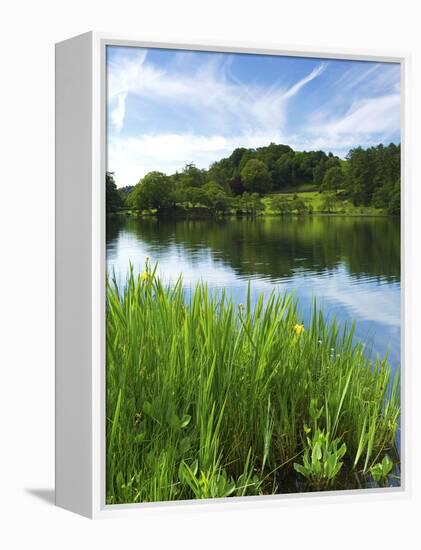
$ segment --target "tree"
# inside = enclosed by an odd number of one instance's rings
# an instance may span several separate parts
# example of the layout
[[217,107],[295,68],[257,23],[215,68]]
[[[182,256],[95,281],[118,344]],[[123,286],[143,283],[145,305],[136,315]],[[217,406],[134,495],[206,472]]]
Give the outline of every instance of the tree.
[[206,176],[208,181],[214,181],[222,187],[226,192],[230,192],[230,185],[229,181],[230,177],[227,170],[222,163],[214,162],[209,168]]
[[294,160],[294,152],[283,155],[276,161],[274,171],[274,186],[276,189],[280,189],[294,185],[295,183],[294,166],[293,168]]
[[394,187],[392,191],[389,204],[387,208],[388,213],[394,215],[400,215],[401,205],[401,194],[400,185],[398,182]]
[[188,191],[193,188],[191,188],[185,189],[179,185],[175,185],[174,178],[172,178],[173,180],[173,188],[171,192],[171,197],[174,204],[176,205],[178,204],[183,205],[187,202],[189,202]]
[[295,197],[291,202],[291,210],[296,210],[299,215],[304,213],[307,209],[307,207],[304,201],[298,197]]
[[337,203],[337,198],[335,193],[333,192],[327,192],[329,193],[325,193],[323,198],[322,205],[322,210],[327,212],[331,212],[335,207]]
[[297,182],[301,183],[305,183],[312,182],[313,178],[313,169],[312,162],[311,153],[303,152],[297,152],[294,156],[293,164],[294,168],[294,174]]
[[123,201],[122,197],[117,188],[114,178],[114,173],[110,172],[106,172],[106,213],[113,213],[119,210],[123,205]]
[[230,206],[230,200],[228,196],[220,185],[213,181],[211,181],[203,186],[202,190],[204,194],[202,200],[204,205],[212,210],[215,214],[222,213],[228,210]]
[[185,197],[187,201],[191,203],[192,207],[194,207],[198,205],[199,204],[206,204],[206,189],[202,188],[191,187],[185,190]]
[[264,205],[260,198],[259,193],[251,193],[245,192],[241,197],[238,202],[238,206],[242,212],[246,214],[254,217],[255,216],[264,209]]
[[347,191],[353,202],[356,205],[382,204],[386,206],[391,198],[391,192],[396,183],[400,183],[400,145],[390,144],[386,147],[381,144],[376,147],[370,147],[366,149],[359,147],[350,150],[347,157],[348,174],[347,183]]
[[231,175],[234,177],[238,175],[239,175],[240,169],[240,165],[244,155],[249,152],[249,150],[245,148],[236,148],[228,158],[227,163],[230,168],[232,173]]
[[265,206],[262,201],[258,193],[252,193],[251,197],[251,201],[252,215],[255,216],[257,215],[265,209]]
[[205,182],[205,171],[200,169],[196,167],[194,163],[186,164],[186,165],[182,172],[179,176],[178,179],[180,186],[184,188],[195,187],[201,187]]
[[132,191],[134,187],[133,185],[127,185],[129,186],[120,187],[118,190],[123,197],[127,197]]
[[230,181],[229,179],[229,184],[230,190],[233,195],[241,195],[245,190],[240,176],[234,176]]
[[361,146],[350,150],[347,158],[349,163],[349,189],[350,195],[355,205],[370,205],[373,194],[375,190],[375,155],[374,148],[370,148],[365,151]]
[[271,209],[276,212],[277,212],[281,215],[285,215],[286,214],[291,213],[292,207],[291,209],[292,202],[284,196],[280,195],[277,195],[272,198],[271,203]]
[[314,184],[319,186],[322,184],[325,172],[326,172],[325,164],[324,162],[320,162],[313,170],[313,182]]
[[293,150],[287,145],[280,144],[276,144],[272,142],[267,146],[257,148],[255,154],[255,158],[256,158],[264,163],[271,175],[273,184],[275,187],[276,179],[276,162],[285,155],[289,153],[293,153]]
[[339,166],[335,166],[328,169],[323,177],[323,181],[321,187],[321,191],[336,191],[343,188],[345,184],[345,175],[343,171]]
[[379,186],[378,188],[373,194],[372,199],[372,203],[374,207],[379,208],[388,208],[395,186],[392,184],[385,184],[387,185]]
[[[322,192],[337,192],[338,200],[349,199],[356,205],[371,205],[389,212],[400,212],[400,145],[392,144],[366,148],[358,147],[350,150],[345,161],[330,153],[319,151],[295,151],[286,145],[271,143],[267,146],[254,148],[236,148],[229,157],[213,162],[208,170],[200,169],[192,163],[186,165],[183,170],[168,177],[159,172],[151,172],[132,190],[128,187],[117,190],[112,173],[107,173],[107,212],[116,211],[127,203],[136,208],[156,208],[159,213],[177,204],[186,207],[205,206],[215,212],[222,212],[237,205],[239,210],[255,216],[263,207],[256,199],[253,207],[251,196],[256,193],[260,196],[290,188],[293,193],[296,186],[304,184],[313,184]],[[273,198],[272,209],[280,213],[310,211],[310,207],[297,196],[288,201]],[[328,197],[324,204],[328,210],[335,206],[332,197]]]
[[246,163],[241,172],[241,179],[246,190],[251,192],[255,192],[262,195],[271,190],[271,176],[264,163],[256,159],[249,159]]
[[147,173],[144,177],[136,186],[130,196],[133,206],[141,210],[152,209],[156,209],[158,214],[159,215],[175,203],[173,195],[174,185],[171,179],[162,172],[155,171]]

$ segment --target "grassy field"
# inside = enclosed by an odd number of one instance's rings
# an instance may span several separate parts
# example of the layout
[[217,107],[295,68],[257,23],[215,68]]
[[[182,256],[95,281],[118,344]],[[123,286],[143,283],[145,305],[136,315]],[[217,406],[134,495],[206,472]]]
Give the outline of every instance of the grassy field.
[[[383,210],[370,206],[355,206],[351,200],[343,199],[338,195],[337,201],[331,209],[327,211],[323,203],[325,194],[317,191],[306,191],[302,190],[297,192],[285,192],[279,195],[291,201],[292,201],[295,195],[300,199],[303,200],[307,208],[311,207],[312,212],[318,214],[316,213],[343,215],[363,215],[376,216],[385,214]],[[276,214],[271,211],[271,199],[276,195],[269,195],[262,199],[265,205],[265,209],[264,214]]]
[[[312,214],[329,215],[366,216],[383,216],[388,214],[384,210],[370,206],[355,206],[351,200],[342,198],[339,191],[333,205],[327,209],[324,203],[326,194],[315,190],[313,184],[303,184],[290,191],[286,190],[281,193],[267,195],[261,198],[265,208],[259,212],[259,216],[280,216],[279,212],[272,210],[272,199],[279,196],[291,202],[297,197],[304,202],[306,209],[300,213],[306,215]],[[150,216],[156,214],[155,210],[140,212],[126,208],[122,208],[117,214],[124,215],[134,215]],[[226,211],[225,215],[236,215],[236,209]],[[294,210],[288,214],[296,214],[298,213]]]
[[364,355],[363,344],[353,344],[353,327],[341,331],[334,322],[327,324],[315,304],[311,322],[304,326],[297,312],[297,305],[292,296],[271,295],[265,302],[262,295],[254,307],[249,298],[245,304],[236,305],[224,294],[211,294],[205,286],[197,286],[190,301],[186,301],[181,280],[168,288],[156,277],[154,269],[147,263],[144,272],[138,277],[131,273],[120,292],[115,282],[109,281],[107,288],[107,366],[106,370],[107,394],[107,504],[251,495],[316,490],[365,487],[374,483],[388,485],[396,456],[394,446],[400,411],[398,377],[393,377],[386,359],[370,362]]

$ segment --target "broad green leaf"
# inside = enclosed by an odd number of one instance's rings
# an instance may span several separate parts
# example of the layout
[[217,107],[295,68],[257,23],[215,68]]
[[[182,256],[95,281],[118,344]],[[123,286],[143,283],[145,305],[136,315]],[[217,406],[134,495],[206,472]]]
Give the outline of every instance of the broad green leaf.
[[183,416],[181,420],[180,427],[180,428],[184,428],[188,426],[191,420],[191,415],[186,414],[184,415]]

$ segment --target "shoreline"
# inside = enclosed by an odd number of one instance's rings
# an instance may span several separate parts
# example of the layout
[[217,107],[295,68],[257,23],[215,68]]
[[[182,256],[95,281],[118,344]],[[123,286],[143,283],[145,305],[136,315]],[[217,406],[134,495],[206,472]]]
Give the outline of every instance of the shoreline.
[[252,220],[269,218],[276,219],[294,218],[331,217],[346,217],[383,218],[400,219],[400,216],[381,212],[322,212],[314,211],[311,213],[306,212],[300,214],[294,213],[278,214],[269,212],[264,214],[252,215],[230,213],[226,214],[204,216],[190,215],[183,215],[174,213],[170,215],[159,215],[154,212],[135,212],[128,210],[122,210],[117,212],[110,212],[105,215],[109,217],[152,218],[167,220],[188,220],[205,221],[231,219],[248,219]]

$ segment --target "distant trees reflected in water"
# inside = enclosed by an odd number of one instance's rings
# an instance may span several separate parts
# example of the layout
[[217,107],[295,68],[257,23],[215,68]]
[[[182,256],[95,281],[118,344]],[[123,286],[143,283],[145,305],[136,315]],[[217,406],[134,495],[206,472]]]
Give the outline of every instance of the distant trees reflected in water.
[[232,268],[240,276],[257,276],[275,280],[292,276],[298,269],[320,273],[335,269],[342,264],[354,278],[367,277],[382,279],[392,282],[400,280],[400,223],[395,218],[319,217],[228,219],[219,221],[201,220],[158,221],[152,218],[118,218],[107,219],[107,243],[111,244],[121,236],[122,232],[137,238],[153,250],[163,253],[174,245],[184,248],[193,264],[203,250],[209,250],[216,262],[220,261]]

